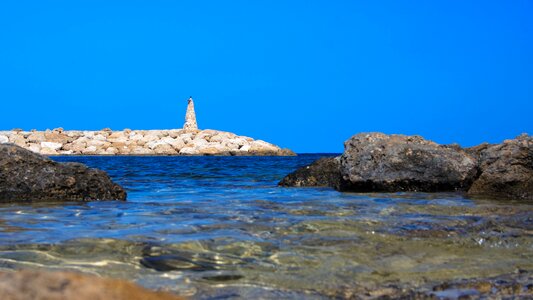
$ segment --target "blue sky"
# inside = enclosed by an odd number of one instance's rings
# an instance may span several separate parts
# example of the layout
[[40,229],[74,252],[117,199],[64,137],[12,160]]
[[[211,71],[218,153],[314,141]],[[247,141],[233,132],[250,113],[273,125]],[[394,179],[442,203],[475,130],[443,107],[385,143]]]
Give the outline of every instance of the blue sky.
[[182,127],[187,97],[195,98],[199,127],[223,130],[262,139],[302,152],[341,152],[344,140],[361,131],[379,131],[387,133],[419,134],[440,143],[456,142],[466,146],[485,142],[497,142],[533,130],[533,0],[501,1],[438,0],[432,1],[156,1],[41,1],[0,1],[0,129],[42,129],[60,127],[67,129],[168,129]]

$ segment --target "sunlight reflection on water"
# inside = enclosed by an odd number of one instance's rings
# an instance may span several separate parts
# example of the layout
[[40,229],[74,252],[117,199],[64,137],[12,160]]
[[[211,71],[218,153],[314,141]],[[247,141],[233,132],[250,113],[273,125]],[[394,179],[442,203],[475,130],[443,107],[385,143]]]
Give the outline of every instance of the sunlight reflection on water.
[[0,205],[0,269],[41,268],[75,270],[96,274],[130,279],[151,288],[170,290],[194,298],[232,297],[253,298],[319,298],[335,295],[334,291],[354,284],[392,282],[414,284],[457,277],[489,276],[514,271],[517,267],[533,271],[533,207],[526,204],[465,199],[459,194],[367,194],[341,193],[325,188],[280,188],[275,185],[286,174],[317,159],[320,155],[304,155],[297,157],[58,157],[59,161],[79,161],[105,170],[128,190],[128,202],[55,203],[28,205]]

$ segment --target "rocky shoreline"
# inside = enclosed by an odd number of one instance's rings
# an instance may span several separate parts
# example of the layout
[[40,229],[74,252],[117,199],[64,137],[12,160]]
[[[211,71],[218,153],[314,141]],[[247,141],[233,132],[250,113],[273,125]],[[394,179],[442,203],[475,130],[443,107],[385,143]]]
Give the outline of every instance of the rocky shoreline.
[[113,131],[109,128],[98,131],[65,131],[61,127],[53,130],[39,131],[34,130],[30,131],[17,130],[5,131],[0,131],[0,144],[10,143],[43,155],[209,155],[232,156],[294,156],[294,152],[288,149],[283,149],[270,143],[244,136],[239,136],[233,133],[208,129],[204,130],[193,129],[159,130],[131,130]]
[[361,133],[355,135],[345,142],[345,152],[339,157],[321,159],[288,175],[280,181],[279,186],[330,186],[340,191],[355,192],[436,192],[459,191],[466,192],[468,196],[504,199],[533,200],[533,137],[525,134],[496,145],[483,144],[475,147],[463,148],[457,145],[441,145],[418,136],[388,135],[381,133]]

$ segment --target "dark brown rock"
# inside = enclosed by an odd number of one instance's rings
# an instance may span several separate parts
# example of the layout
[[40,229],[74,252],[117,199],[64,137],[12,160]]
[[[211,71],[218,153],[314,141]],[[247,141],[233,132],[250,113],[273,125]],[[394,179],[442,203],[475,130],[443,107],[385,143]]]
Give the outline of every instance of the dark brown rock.
[[465,152],[453,146],[443,146],[424,139],[420,136],[388,135],[380,133],[361,133],[354,136],[345,142],[345,150],[341,158],[341,172],[342,178],[340,190],[346,191],[367,192],[381,191],[386,192],[411,191],[425,192],[452,191],[466,190],[472,183],[477,173],[477,161]]
[[106,172],[95,169],[89,169],[85,165],[77,163],[58,163],[40,155],[11,144],[0,144],[0,202],[64,201],[118,200],[126,200],[125,190],[117,184],[112,182]]
[[174,300],[183,299],[168,293],[150,291],[135,284],[122,280],[96,277],[77,273],[59,272],[29,271],[18,271],[16,272],[0,272],[0,291],[1,299],[6,300],[65,300],[69,299],[90,300],[103,300],[107,299],[126,300]]
[[329,157],[327,158],[322,158],[314,162],[310,166],[305,166],[288,175],[282,179],[279,183],[280,186],[290,186],[303,187],[307,186],[324,187],[339,187],[341,178],[340,171],[340,162],[338,157]]
[[514,139],[505,141],[501,144],[493,145],[484,144],[468,150],[479,157],[479,167],[481,174],[468,190],[468,195],[495,198],[506,198],[522,200],[533,200],[533,137],[525,134]]

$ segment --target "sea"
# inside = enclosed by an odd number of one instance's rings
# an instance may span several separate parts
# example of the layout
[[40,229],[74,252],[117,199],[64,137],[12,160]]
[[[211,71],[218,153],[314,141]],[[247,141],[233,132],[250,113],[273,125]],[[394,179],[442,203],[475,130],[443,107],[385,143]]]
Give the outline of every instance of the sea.
[[340,298],[360,291],[389,285],[417,287],[452,279],[487,277],[524,270],[533,271],[533,205],[519,202],[468,198],[460,193],[365,193],[342,193],[330,188],[289,188],[276,185],[285,175],[322,157],[330,157],[338,154],[301,154],[295,157],[182,157],[82,156],[52,157],[59,162],[75,161],[104,170],[128,191],[128,201],[64,202],[40,204],[0,204],[0,270],[23,269],[66,270],[130,280],[151,289],[168,291],[193,299],[317,299]]

